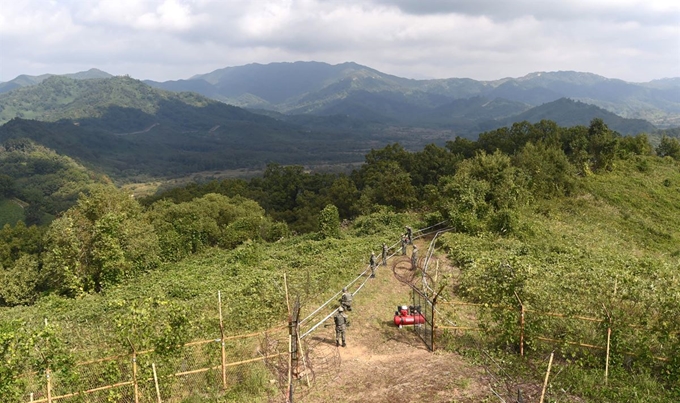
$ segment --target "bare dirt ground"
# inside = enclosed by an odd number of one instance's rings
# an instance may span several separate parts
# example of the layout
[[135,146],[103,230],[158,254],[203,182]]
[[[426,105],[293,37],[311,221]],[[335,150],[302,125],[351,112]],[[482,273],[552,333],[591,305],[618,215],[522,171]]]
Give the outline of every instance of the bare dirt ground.
[[[355,295],[353,312],[349,312],[351,324],[347,332],[347,348],[335,347],[334,327],[330,326],[316,331],[312,339],[325,350],[336,349],[339,354],[338,367],[317,374],[316,381],[312,389],[301,386],[297,388],[298,401],[309,403],[332,402],[430,402],[466,402],[497,401],[489,386],[490,381],[483,368],[469,364],[456,354],[440,351],[433,353],[429,351],[424,343],[410,327],[399,329],[392,322],[397,305],[408,305],[411,297],[409,286],[397,280],[391,269],[396,259],[408,259],[401,256],[396,256],[388,261],[388,266],[379,266],[375,279],[370,279],[364,288]],[[421,253],[427,251],[427,244],[418,242]]]

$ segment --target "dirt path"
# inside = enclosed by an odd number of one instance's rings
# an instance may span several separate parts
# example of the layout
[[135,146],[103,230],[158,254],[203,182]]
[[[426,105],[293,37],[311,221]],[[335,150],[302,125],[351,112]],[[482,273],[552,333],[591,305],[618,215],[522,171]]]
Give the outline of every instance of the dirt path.
[[[379,266],[375,279],[370,279],[366,285],[355,297],[353,311],[349,313],[351,324],[347,332],[347,347],[338,349],[340,360],[339,368],[318,379],[315,386],[310,390],[301,391],[303,396],[299,401],[310,403],[323,402],[477,402],[493,396],[483,370],[465,362],[456,354],[444,352],[430,353],[419,337],[410,327],[399,329],[392,322],[397,305],[408,305],[410,300],[410,288],[396,279],[391,270],[394,259],[407,259],[407,257],[396,256],[385,266]],[[315,331],[314,338],[327,349],[336,349],[334,331],[332,326]],[[418,247],[422,254],[427,250],[427,244],[418,242]]]

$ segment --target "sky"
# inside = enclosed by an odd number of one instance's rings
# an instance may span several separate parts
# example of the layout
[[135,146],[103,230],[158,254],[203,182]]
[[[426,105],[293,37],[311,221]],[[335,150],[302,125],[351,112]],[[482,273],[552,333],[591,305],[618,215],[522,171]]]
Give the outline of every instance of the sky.
[[10,80],[21,74],[65,74],[97,68],[112,74],[159,81],[185,79],[221,68],[256,63],[315,61],[336,64],[351,61],[397,76],[420,79],[464,77],[480,80],[520,77],[533,72],[567,70],[587,72],[634,82],[680,76],[680,0],[260,0],[2,0],[0,8],[0,82]]

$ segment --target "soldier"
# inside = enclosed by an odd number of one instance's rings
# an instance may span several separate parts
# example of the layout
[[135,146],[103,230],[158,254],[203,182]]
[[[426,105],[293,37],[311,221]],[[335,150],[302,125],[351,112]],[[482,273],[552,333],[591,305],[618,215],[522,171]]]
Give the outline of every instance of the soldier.
[[406,235],[402,235],[401,240],[401,245],[402,255],[405,256],[406,254],[406,250],[407,242]]
[[370,266],[371,270],[371,276],[369,277],[374,278],[375,276],[375,269],[377,265],[375,255],[373,251],[372,250],[371,255],[369,261]]
[[387,261],[388,249],[385,243],[383,243],[382,246],[382,265],[385,266],[387,265]]
[[417,256],[418,250],[417,246],[414,245],[411,258],[412,267],[412,271],[416,269],[417,261]]
[[349,325],[348,316],[344,314],[344,310],[342,306],[338,308],[338,312],[334,315],[334,319],[336,335],[336,347],[340,345],[340,340],[342,340],[342,347],[346,347],[345,334],[346,329]]
[[412,244],[412,230],[410,226],[406,226],[406,234],[408,239],[408,243],[411,244]]
[[352,294],[347,292],[347,288],[343,288],[342,290],[342,294],[340,302],[342,307],[348,311],[352,311],[352,307],[351,306],[353,298]]

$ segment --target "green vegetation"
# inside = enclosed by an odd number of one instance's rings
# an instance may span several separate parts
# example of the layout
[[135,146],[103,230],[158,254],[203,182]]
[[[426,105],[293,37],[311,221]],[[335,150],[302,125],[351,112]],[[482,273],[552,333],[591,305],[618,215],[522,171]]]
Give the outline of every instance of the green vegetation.
[[[603,357],[567,345],[572,340],[602,345],[603,324],[583,325],[527,316],[528,365],[550,347],[537,341],[538,335],[566,342],[555,352],[570,369],[554,383],[592,402],[637,399],[636,391],[656,390],[655,401],[669,401],[680,397],[679,329],[675,316],[680,308],[680,248],[680,162],[674,158],[672,139],[659,144],[656,157],[645,135],[623,138],[596,118],[589,126],[562,128],[551,122],[523,123],[481,134],[476,142],[458,138],[443,147],[432,145],[413,153],[396,144],[366,153],[365,164],[350,175],[307,173],[302,167],[269,164],[263,176],[246,181],[232,179],[174,189],[140,201],[111,186],[93,186],[47,227],[5,226],[0,233],[0,305],[0,352],[5,356],[1,390],[21,390],[16,374],[43,366],[17,362],[13,357],[37,354],[33,344],[48,336],[58,342],[68,334],[70,351],[127,352],[129,337],[140,348],[155,348],[171,354],[177,344],[214,333],[218,327],[215,316],[215,290],[222,290],[230,319],[226,329],[231,333],[263,329],[281,322],[285,312],[282,277],[287,272],[291,291],[310,306],[327,298],[363,267],[368,252],[403,229],[408,211],[419,210],[427,223],[447,219],[457,230],[440,241],[462,272],[456,295],[488,305],[516,306],[518,297],[533,310],[596,317],[612,323],[612,381],[607,387],[593,384],[592,375]],[[479,342],[513,363],[517,339],[517,311],[486,309],[480,316],[482,328],[491,336]],[[72,353],[56,351],[50,360],[68,376]],[[44,331],[43,317],[50,317],[52,336],[39,335]],[[25,337],[10,336],[25,328]],[[263,392],[257,381],[251,390]]]
[[24,208],[17,201],[10,199],[0,199],[0,228],[6,224],[13,225],[20,221],[25,221]]
[[[72,206],[77,200],[79,193],[86,192],[88,188],[96,183],[106,183],[107,179],[86,169],[69,158],[58,154],[48,148],[36,144],[30,140],[22,138],[8,140],[0,145],[0,198],[12,199],[17,205],[23,207],[23,221],[30,225],[36,225],[47,224],[57,215]],[[14,211],[16,216],[16,207],[11,207],[4,215]],[[1,220],[2,225],[10,222]]]
[[[640,402],[665,402],[677,399],[680,373],[676,357],[680,347],[678,322],[673,319],[680,305],[680,282],[677,275],[680,264],[680,240],[679,187],[663,185],[680,180],[678,164],[670,160],[644,158],[621,162],[612,172],[583,179],[584,192],[575,198],[538,201],[518,211],[515,235],[510,237],[487,233],[474,235],[462,233],[444,235],[441,241],[461,270],[460,286],[454,292],[470,300],[492,306],[500,305],[513,308],[509,310],[489,308],[482,311],[481,326],[485,329],[487,348],[515,352],[519,343],[517,294],[527,310],[600,318],[603,324],[555,318],[529,313],[525,315],[525,354],[538,360],[554,347],[560,360],[559,365],[568,369],[553,381],[553,387],[577,391],[590,402],[621,400]],[[606,345],[606,328],[610,316],[612,325],[611,378],[608,386],[593,381],[593,376],[602,377],[604,355],[597,351],[587,352],[566,342],[578,342],[602,346]],[[564,341],[556,346],[539,341],[537,336]],[[528,371],[519,360],[514,369],[521,373]],[[664,363],[652,357],[665,357],[671,360]],[[461,347],[455,339],[451,345]]]

